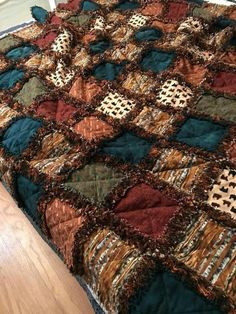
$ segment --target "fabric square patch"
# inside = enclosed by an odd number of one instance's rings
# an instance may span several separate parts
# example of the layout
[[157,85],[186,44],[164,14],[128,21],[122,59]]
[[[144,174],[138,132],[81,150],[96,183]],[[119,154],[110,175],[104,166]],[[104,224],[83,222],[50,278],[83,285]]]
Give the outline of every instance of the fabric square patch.
[[172,124],[174,120],[174,115],[168,113],[158,109],[150,107],[145,106],[141,112],[139,114],[133,121],[133,123],[148,132],[151,133],[159,135],[164,135],[172,126]]
[[106,310],[107,313],[118,313],[122,307],[124,295],[127,295],[127,287],[131,287],[135,283],[135,279],[140,273],[149,272],[150,264],[148,257],[142,254],[136,247],[125,242],[116,234],[108,229],[99,229],[92,233],[90,237],[88,237],[84,245],[82,260],[85,273],[83,277],[89,286],[94,288],[93,290],[100,302]]
[[43,71],[47,69],[47,70],[51,70],[54,65],[54,63],[52,59],[49,56],[41,54],[35,54],[26,61],[24,65],[29,68],[32,69],[38,69],[39,71]]
[[177,32],[179,33],[180,32],[195,33],[197,34],[202,32],[204,28],[203,23],[199,20],[193,17],[188,17],[187,19],[182,22],[181,22],[179,27],[178,28]]
[[188,3],[181,3],[169,2],[168,4],[168,8],[166,18],[172,21],[173,22],[177,22],[179,21],[187,15],[189,8],[189,7]]
[[153,188],[146,184],[139,184],[128,190],[125,195],[119,203],[115,206],[114,211],[116,215],[125,220],[128,224],[142,233],[142,234],[147,235],[155,239],[162,236],[169,221],[173,216],[179,209],[177,203],[170,198],[168,198],[162,194],[159,190]]
[[74,245],[75,240],[75,236],[78,231],[82,226],[85,220],[83,216],[79,212],[79,210],[73,207],[57,198],[54,198],[51,202],[47,204],[45,212],[45,219],[46,225],[49,231],[53,242],[63,256],[66,264],[69,268],[73,265],[73,260],[72,253]]
[[152,143],[142,138],[138,137],[131,133],[127,132],[115,139],[107,142],[103,144],[101,151],[109,155],[113,156],[126,162],[129,162],[133,164],[139,163],[149,152],[151,148],[152,144]]
[[194,85],[199,85],[202,81],[204,78],[207,71],[204,67],[197,64],[192,64],[190,60],[185,58],[181,58],[176,64],[174,69],[173,72],[176,73],[183,75],[184,79]]
[[16,111],[12,109],[5,104],[4,103],[0,103],[0,128],[4,128],[12,119],[20,115],[19,114],[17,111]]
[[236,293],[236,283],[234,279],[236,256],[235,248],[236,238],[235,231],[232,229],[224,227],[211,220],[204,215],[202,215],[199,219],[186,230],[186,237],[175,249],[177,259],[184,263],[189,267],[196,271],[200,275],[217,287],[223,289],[225,293],[231,296],[235,301]]
[[160,179],[165,181],[169,183],[177,188],[186,192],[192,192],[194,188],[198,185],[198,179],[201,177],[208,166],[207,162],[193,154],[189,155],[181,151],[174,149],[163,149],[154,166],[152,170],[153,175],[157,176]]
[[0,40],[0,53],[4,53],[8,50],[19,44],[20,44],[21,40],[15,37],[10,34],[5,37],[1,39]]
[[133,100],[129,100],[124,97],[124,96],[120,94],[115,92],[115,93],[110,92],[104,99],[99,107],[95,108],[99,111],[112,117],[112,118],[121,119],[125,117],[135,106],[135,102]]
[[42,122],[37,121],[30,118],[21,118],[9,126],[4,133],[1,141],[4,148],[12,154],[16,156],[18,156],[26,149],[34,135],[35,135],[38,129],[43,125]]
[[151,50],[144,54],[143,58],[140,64],[141,64],[141,67],[145,70],[150,70],[156,73],[159,73],[165,70],[170,66],[174,59],[175,55],[175,53],[173,52],[167,52],[155,49],[156,50]]
[[170,80],[165,81],[163,85],[161,87],[159,92],[157,96],[157,100],[162,104],[176,108],[181,108],[186,106],[188,102],[193,96],[193,94],[190,88],[181,84],[177,80],[173,79],[168,79]]
[[198,147],[210,151],[215,151],[223,138],[226,135],[227,129],[226,127],[214,122],[192,118],[188,118],[177,133],[174,138],[176,141],[184,143],[188,145]]
[[69,122],[69,121],[78,110],[78,109],[73,106],[70,104],[65,103],[64,101],[59,99],[60,100],[49,100],[41,102],[40,103],[36,110],[37,115],[41,116],[47,119],[54,120],[60,122]]
[[20,60],[27,57],[36,51],[36,47],[32,45],[25,45],[27,44],[20,46],[16,48],[14,48],[10,50],[5,54],[6,58],[11,59],[9,60],[15,61]]
[[54,40],[55,40],[57,36],[57,32],[53,31],[51,31],[49,32],[45,35],[42,37],[38,39],[34,42],[39,48],[43,49],[47,48],[50,44],[52,44]]
[[103,62],[98,65],[94,67],[93,74],[98,80],[105,80],[112,81],[116,79],[116,78],[120,73],[123,70],[124,64],[119,64],[107,62]]
[[144,74],[142,74],[138,72],[132,72],[128,74],[127,78],[122,85],[125,89],[131,90],[132,92],[146,94],[150,93],[153,88],[155,87],[155,83],[152,78],[151,78]]
[[208,200],[207,202],[212,206],[220,210],[230,213],[233,218],[236,218],[236,172],[232,170],[225,169],[217,179],[212,188],[208,193]]
[[131,61],[138,57],[142,50],[142,48],[135,45],[131,43],[129,43],[123,47],[119,47],[112,51],[111,58],[115,61],[123,61],[127,60]]
[[213,80],[210,87],[214,90],[218,92],[227,93],[234,95],[236,95],[236,73],[226,72],[219,72],[214,75],[213,76]]
[[55,70],[45,77],[57,87],[63,87],[70,82],[73,78],[75,74],[75,71],[67,66],[63,59],[59,59],[59,60],[57,63]]
[[38,224],[40,224],[41,220],[41,216],[38,210],[38,205],[40,198],[41,197],[43,193],[43,189],[40,185],[35,183],[30,179],[27,177],[17,174],[15,182],[16,186],[17,198],[20,203],[19,205],[23,207],[26,211],[29,216]]
[[140,42],[147,41],[155,41],[161,38],[163,35],[162,31],[161,31],[157,28],[145,27],[135,33],[134,37],[136,41]]
[[112,126],[94,116],[89,116],[91,117],[86,117],[81,121],[79,123],[75,124],[73,128],[74,128],[75,132],[80,134],[87,140],[92,141],[90,140],[95,140],[103,137],[107,137],[113,133],[113,129]]
[[195,106],[196,110],[202,113],[207,114],[213,117],[219,117],[226,120],[234,122],[236,122],[236,100],[224,97],[216,97],[212,95],[208,94],[205,94],[201,96],[199,100]]
[[7,90],[13,87],[19,82],[23,79],[25,74],[24,71],[17,69],[13,68],[4,72],[0,73],[0,90]]
[[31,77],[28,82],[23,85],[22,89],[18,92],[14,98],[14,100],[21,104],[25,106],[30,106],[35,99],[35,98],[42,95],[46,93],[47,89],[41,80],[36,77]]
[[71,188],[86,197],[93,202],[103,202],[107,194],[111,192],[113,188],[119,184],[125,176],[117,170],[110,168],[101,163],[90,163],[80,170],[73,171],[70,175],[67,181],[64,185],[67,187]]
[[155,17],[159,16],[162,12],[163,8],[163,4],[161,3],[150,3],[149,5],[149,3],[142,9],[141,13],[145,15],[155,16]]
[[68,30],[64,29],[63,29],[62,33],[61,33],[57,36],[53,42],[51,47],[52,51],[57,53],[61,55],[63,55],[70,52],[73,36]]
[[86,80],[82,77],[78,77],[73,84],[70,90],[69,95],[77,99],[82,101],[89,102],[97,95],[102,91],[101,87],[92,80]]
[[78,51],[75,56],[72,62],[74,66],[77,66],[82,68],[83,69],[87,67],[90,63],[91,61],[91,57],[87,52],[85,48],[80,48],[82,49]]
[[127,42],[129,40],[132,35],[134,31],[133,29],[129,28],[126,26],[121,26],[112,33],[111,34],[111,38],[116,42],[122,42],[120,41]]
[[33,39],[37,37],[42,33],[42,29],[39,25],[35,24],[31,25],[29,26],[31,27],[27,27],[20,30],[14,33],[17,37],[21,37],[20,38],[25,40],[29,40]]
[[135,28],[139,28],[145,25],[148,19],[149,19],[148,17],[141,14],[135,14],[133,15],[132,15],[128,22],[128,24]]

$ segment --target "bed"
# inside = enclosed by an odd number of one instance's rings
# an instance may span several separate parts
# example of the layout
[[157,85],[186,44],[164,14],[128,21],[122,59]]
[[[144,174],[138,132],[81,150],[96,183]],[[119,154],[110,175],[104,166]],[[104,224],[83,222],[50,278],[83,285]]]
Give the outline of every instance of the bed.
[[50,12],[36,5],[30,10],[35,22],[0,39],[0,172],[2,182],[45,240],[59,255],[87,292],[96,313],[120,314],[162,314],[235,313],[236,309],[236,141],[236,7],[193,1],[171,0],[130,1],[106,0],[69,0]]

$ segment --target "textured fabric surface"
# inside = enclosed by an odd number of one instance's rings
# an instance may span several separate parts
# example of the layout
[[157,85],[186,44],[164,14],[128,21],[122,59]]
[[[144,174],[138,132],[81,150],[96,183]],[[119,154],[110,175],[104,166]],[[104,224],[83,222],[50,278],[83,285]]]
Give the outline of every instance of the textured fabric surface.
[[235,314],[236,308],[236,249],[235,245],[236,213],[236,41],[236,6],[224,6],[197,0],[69,0],[50,13],[37,6],[31,10],[37,22],[0,39],[0,177],[6,187],[15,198],[18,204],[35,223],[63,259],[68,268],[90,291],[100,308],[94,307],[96,314]]

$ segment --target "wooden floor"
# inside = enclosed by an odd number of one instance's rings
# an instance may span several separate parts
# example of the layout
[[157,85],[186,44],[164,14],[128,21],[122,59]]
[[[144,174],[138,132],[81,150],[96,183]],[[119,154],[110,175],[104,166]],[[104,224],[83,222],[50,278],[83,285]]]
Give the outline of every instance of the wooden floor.
[[48,245],[42,240],[40,236],[25,216],[17,206],[1,184],[0,185],[0,314],[90,314],[94,313],[85,293],[76,280],[69,272],[64,264]]

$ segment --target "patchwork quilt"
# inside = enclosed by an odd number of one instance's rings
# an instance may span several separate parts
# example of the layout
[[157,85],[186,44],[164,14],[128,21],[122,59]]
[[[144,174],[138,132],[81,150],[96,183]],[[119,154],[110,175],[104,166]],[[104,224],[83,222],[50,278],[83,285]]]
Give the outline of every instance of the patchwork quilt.
[[50,13],[39,7],[31,8],[36,23],[0,39],[0,166],[1,180],[27,215],[61,257],[69,269],[82,282],[92,301],[96,313],[121,314],[205,314],[236,313],[236,58],[236,7],[216,5],[200,1],[168,0],[71,0],[66,4],[60,4],[55,11]]

